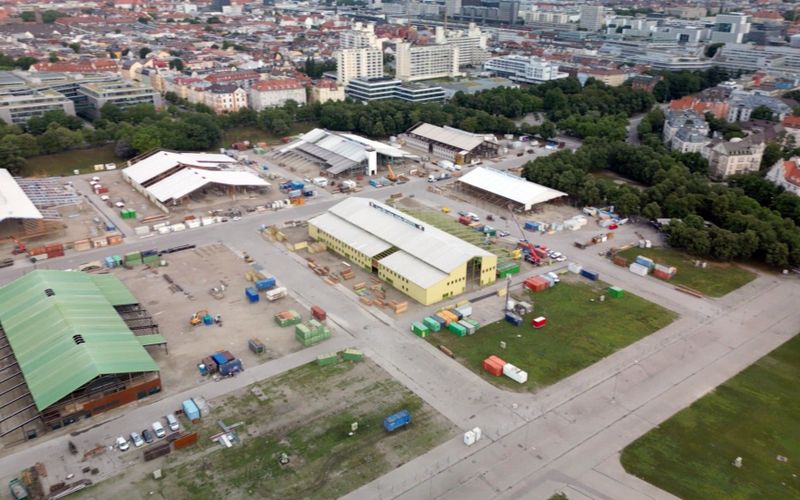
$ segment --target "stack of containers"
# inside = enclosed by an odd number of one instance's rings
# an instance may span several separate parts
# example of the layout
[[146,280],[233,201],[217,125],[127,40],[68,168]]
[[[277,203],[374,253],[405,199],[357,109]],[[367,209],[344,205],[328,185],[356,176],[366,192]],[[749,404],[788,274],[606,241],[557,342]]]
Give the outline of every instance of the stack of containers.
[[136,217],[136,211],[131,209],[121,209],[120,214],[121,218],[126,219],[135,219]]
[[286,310],[278,313],[274,315],[275,320],[281,327],[285,327],[299,324],[302,320],[301,316],[297,312],[293,310]]
[[629,267],[630,272],[631,272],[640,276],[647,276],[649,270],[647,267],[636,262],[633,262]]
[[450,310],[444,310],[437,313],[448,321],[448,328],[451,323],[452,323],[456,322],[460,320],[459,316],[457,314]]
[[477,331],[480,327],[481,326],[479,322],[471,318],[465,318],[462,322],[462,323],[466,323],[472,326],[474,331]]
[[150,250],[142,251],[141,256],[142,254],[142,262],[145,264],[150,264],[159,262],[160,258],[156,249]]
[[582,268],[580,265],[572,262],[571,261],[568,265],[568,271],[575,274],[579,274],[581,272]]
[[334,364],[338,363],[338,354],[335,352],[331,353],[323,354],[317,356],[317,366],[325,366]]
[[467,335],[467,329],[457,321],[453,321],[448,325],[448,329],[453,333],[459,337],[463,337]]
[[464,328],[466,331],[467,335],[472,335],[476,332],[476,328],[473,324],[469,322],[465,319],[460,321],[457,324]]
[[428,327],[423,324],[416,321],[411,323],[411,331],[416,335],[422,338],[427,338],[429,331]]
[[440,322],[440,324],[442,328],[446,328],[450,323],[453,320],[443,313],[445,311],[441,311],[433,315],[433,318]]
[[673,278],[677,271],[676,267],[656,264],[653,273],[655,277],[665,280],[669,280]]
[[315,320],[311,320],[308,325],[300,323],[295,326],[295,339],[306,347],[310,346],[330,338],[331,335],[329,330],[322,324]]
[[502,368],[502,373],[507,377],[523,385],[528,379],[528,374],[524,371],[509,363],[505,363]]
[[635,263],[639,264],[645,267],[650,271],[650,270],[654,269],[655,265],[655,262],[651,259],[640,255],[635,258]]
[[130,266],[136,266],[142,264],[142,257],[140,252],[132,252],[125,255],[124,261],[125,265]]
[[441,324],[436,320],[432,317],[425,317],[422,322],[424,326],[425,326],[432,332],[438,332],[441,328]]
[[496,356],[492,355],[485,359],[482,364],[484,370],[490,374],[497,377],[503,375],[503,368],[507,363],[500,358]]

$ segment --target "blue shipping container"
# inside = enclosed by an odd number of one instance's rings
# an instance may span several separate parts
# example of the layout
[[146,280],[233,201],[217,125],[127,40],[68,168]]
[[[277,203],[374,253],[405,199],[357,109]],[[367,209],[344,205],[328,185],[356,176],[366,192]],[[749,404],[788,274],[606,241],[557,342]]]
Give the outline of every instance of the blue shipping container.
[[182,408],[185,416],[191,421],[200,420],[200,411],[196,404],[190,399],[186,400],[182,403]]
[[254,289],[251,287],[247,287],[245,290],[245,294],[248,299],[252,303],[258,302],[260,298],[258,292]]
[[255,284],[256,289],[260,291],[272,289],[276,286],[276,280],[274,277],[270,277],[260,280],[256,281]]
[[287,184],[289,184],[289,189],[294,190],[301,190],[305,185],[303,182],[299,181],[291,181]]
[[599,279],[599,274],[596,272],[587,270],[583,268],[580,272],[581,276],[582,276],[590,280],[595,281]]
[[411,414],[406,410],[401,410],[401,411],[389,416],[385,418],[384,422],[384,426],[387,431],[390,432],[410,424],[412,420]]
[[211,355],[211,357],[218,366],[220,366],[224,364],[228,361],[223,354],[219,353],[215,353]]
[[519,326],[522,322],[522,318],[516,314],[515,314],[511,312],[506,312],[505,316],[505,320],[510,323],[516,326]]
[[116,264],[114,258],[109,256],[105,258],[105,266],[109,268],[114,268]]
[[219,373],[224,376],[243,371],[242,366],[241,360],[235,359],[219,365]]

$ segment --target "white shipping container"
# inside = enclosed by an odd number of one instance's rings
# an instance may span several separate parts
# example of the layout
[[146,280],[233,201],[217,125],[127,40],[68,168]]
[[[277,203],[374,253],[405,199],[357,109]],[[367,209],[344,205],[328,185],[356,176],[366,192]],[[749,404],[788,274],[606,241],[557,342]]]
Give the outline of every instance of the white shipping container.
[[186,230],[186,225],[182,223],[179,223],[172,225],[171,228],[172,231],[177,232]]
[[640,264],[633,262],[629,267],[630,272],[642,276],[647,276],[649,271],[647,267]]
[[468,446],[469,446],[473,445],[476,441],[476,440],[474,432],[470,430],[464,433],[464,444]]
[[462,316],[467,317],[471,316],[473,312],[473,309],[471,304],[466,304],[456,308],[456,309]]
[[146,235],[150,233],[150,227],[148,226],[139,226],[134,228],[134,230],[135,234],[141,236]]
[[482,430],[478,427],[476,427],[472,429],[472,431],[475,435],[476,441],[478,441],[481,439],[482,435]]
[[158,231],[162,228],[170,226],[168,222],[160,222],[153,225],[153,230]]
[[568,264],[568,271],[577,274],[579,274],[582,269],[582,266],[572,262]]
[[201,222],[203,226],[207,226],[212,224],[216,222],[215,221],[214,217],[203,217],[201,220]]
[[278,287],[273,289],[266,291],[265,296],[270,301],[274,301],[283,298],[287,296],[287,289],[284,287]]
[[528,376],[527,372],[524,371],[509,363],[506,363],[503,367],[503,374],[509,378],[521,384],[526,383]]
[[185,223],[188,228],[192,229],[200,227],[202,223],[201,222],[200,220],[195,219],[193,220],[189,220]]
[[171,232],[171,228],[168,226],[164,226],[166,227],[161,227],[157,229],[157,230],[159,234],[167,234]]

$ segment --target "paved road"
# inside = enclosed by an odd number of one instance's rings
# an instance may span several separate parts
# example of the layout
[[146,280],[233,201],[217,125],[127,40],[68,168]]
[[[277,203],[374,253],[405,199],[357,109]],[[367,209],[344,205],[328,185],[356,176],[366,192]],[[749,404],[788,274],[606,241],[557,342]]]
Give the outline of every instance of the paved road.
[[[339,326],[332,342],[247,370],[242,377],[200,388],[125,412],[124,416],[77,436],[82,446],[110,442],[114,436],[138,428],[172,408],[191,391],[212,397],[311,360],[320,348],[325,352],[351,344],[360,347],[386,370],[464,430],[480,425],[486,438],[471,449],[454,439],[350,494],[351,498],[402,497],[406,498],[469,497],[545,498],[558,488],[569,488],[572,497],[614,498],[664,497],[663,493],[624,474],[614,460],[620,448],[790,336],[800,323],[800,314],[794,307],[800,295],[796,281],[766,276],[721,300],[696,299],[678,292],[660,281],[637,277],[599,256],[596,247],[585,251],[573,250],[571,258],[599,271],[605,279],[681,313],[681,320],[535,395],[511,393],[496,388],[408,332],[407,324],[412,318],[393,319],[361,308],[351,293],[335,293],[282,246],[268,244],[256,233],[259,225],[309,217],[336,202],[330,198],[282,212],[251,215],[242,220],[179,233],[126,242],[124,246],[81,253],[39,265],[65,269],[112,253],[189,243],[234,242],[236,249],[248,252],[298,295],[300,302],[321,304]],[[62,436],[34,444],[0,460],[1,476],[38,460],[46,462],[56,478],[72,469],[68,462],[59,458],[68,437]],[[367,190],[359,194],[383,199],[393,192],[416,193],[418,197],[442,204],[433,194],[420,192],[419,182],[378,190]],[[113,453],[100,458],[104,476],[120,470],[126,463]],[[545,237],[550,247],[566,248],[576,235],[567,233]],[[0,270],[0,282],[6,282],[31,268],[27,265]],[[623,227],[616,239],[633,238],[632,228]]]

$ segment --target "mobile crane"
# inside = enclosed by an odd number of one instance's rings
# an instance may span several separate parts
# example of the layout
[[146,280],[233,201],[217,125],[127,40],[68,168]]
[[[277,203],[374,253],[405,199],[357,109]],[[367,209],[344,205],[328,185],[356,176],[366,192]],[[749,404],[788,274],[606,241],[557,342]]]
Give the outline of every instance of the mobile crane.
[[529,241],[513,210],[513,205],[508,204],[508,208],[512,219],[518,228],[522,236],[518,243],[518,247],[522,249],[524,254],[524,260],[538,266],[542,264],[542,259],[540,255],[540,251]]
[[15,245],[14,249],[12,250],[12,254],[17,255],[21,254],[26,252],[27,250],[26,244],[22,242],[13,236],[9,237],[14,241]]

